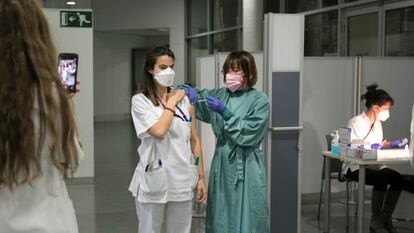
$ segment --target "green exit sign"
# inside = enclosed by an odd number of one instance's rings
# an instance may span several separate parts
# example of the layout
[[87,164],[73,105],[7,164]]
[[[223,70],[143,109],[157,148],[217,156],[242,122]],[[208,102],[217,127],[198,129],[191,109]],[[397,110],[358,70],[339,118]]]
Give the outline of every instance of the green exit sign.
[[92,26],[92,12],[90,11],[61,11],[60,14],[60,26],[63,27],[76,27],[91,28]]

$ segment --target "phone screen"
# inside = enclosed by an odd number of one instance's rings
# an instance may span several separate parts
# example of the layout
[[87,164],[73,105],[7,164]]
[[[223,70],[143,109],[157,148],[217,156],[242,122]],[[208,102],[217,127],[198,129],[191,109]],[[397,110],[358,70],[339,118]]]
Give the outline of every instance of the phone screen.
[[61,81],[62,84],[67,88],[69,92],[74,93],[76,92],[77,68],[78,70],[78,55],[73,53],[60,53],[58,59],[58,71]]

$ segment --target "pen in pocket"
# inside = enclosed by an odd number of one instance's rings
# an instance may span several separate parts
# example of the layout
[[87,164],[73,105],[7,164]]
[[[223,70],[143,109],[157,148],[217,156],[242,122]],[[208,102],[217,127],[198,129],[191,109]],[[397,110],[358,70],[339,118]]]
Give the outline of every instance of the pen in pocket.
[[162,165],[162,160],[160,159],[158,159],[155,164],[155,161],[150,161],[145,168],[145,172],[149,172],[154,171],[162,167],[163,163]]

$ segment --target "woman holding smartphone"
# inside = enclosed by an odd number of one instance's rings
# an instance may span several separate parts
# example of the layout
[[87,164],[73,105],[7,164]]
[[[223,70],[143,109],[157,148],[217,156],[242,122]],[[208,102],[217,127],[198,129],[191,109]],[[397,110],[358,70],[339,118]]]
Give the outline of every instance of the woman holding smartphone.
[[79,145],[77,129],[71,105],[69,101],[68,93],[61,83],[58,75],[56,55],[47,22],[37,0],[0,0],[0,83],[0,232],[15,233],[30,233],[34,232],[51,233],[78,233],[78,228],[73,205],[66,188],[65,179],[71,177],[77,168],[82,152]]
[[131,112],[137,136],[142,141],[138,151],[140,158],[129,188],[135,199],[136,208],[139,221],[138,233],[153,233],[166,232],[189,233],[191,228],[193,191],[196,187],[196,198],[198,202],[204,202],[207,192],[204,184],[203,163],[200,143],[196,130],[196,123],[194,107],[190,103],[184,91],[175,91],[170,88],[174,82],[175,73],[173,69],[175,60],[174,54],[168,47],[160,45],[149,49],[145,58],[143,76],[138,92],[132,99]]

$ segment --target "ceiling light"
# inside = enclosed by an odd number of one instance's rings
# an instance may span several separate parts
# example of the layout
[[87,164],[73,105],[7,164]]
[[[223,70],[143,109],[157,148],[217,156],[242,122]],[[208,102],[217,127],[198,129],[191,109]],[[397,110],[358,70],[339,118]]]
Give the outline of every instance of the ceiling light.
[[76,5],[76,2],[74,1],[68,1],[67,0],[66,5],[70,5],[71,6]]

